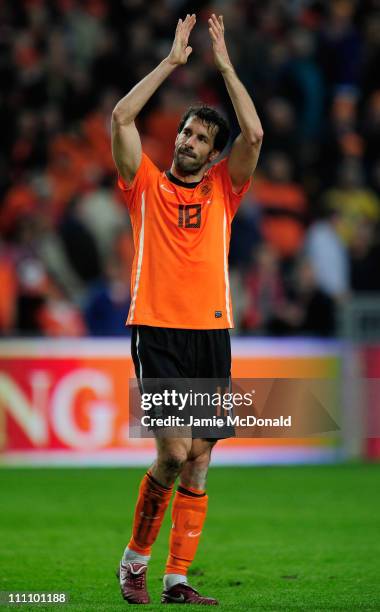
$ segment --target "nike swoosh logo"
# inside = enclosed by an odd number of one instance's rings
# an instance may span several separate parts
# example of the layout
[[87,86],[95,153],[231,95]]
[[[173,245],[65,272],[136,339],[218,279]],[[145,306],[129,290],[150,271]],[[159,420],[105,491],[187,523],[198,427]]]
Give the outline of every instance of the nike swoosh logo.
[[160,516],[150,516],[146,515],[142,512],[140,512],[140,516],[144,518],[152,520],[156,520],[160,518]]
[[178,596],[169,596],[171,602],[177,602],[179,603],[185,601],[185,598],[183,594],[182,594]]
[[194,538],[195,537],[199,536],[201,533],[201,531],[195,532],[191,531],[189,532],[188,533],[188,537]]
[[169,193],[174,194],[175,192],[166,188],[163,184],[160,184],[161,189],[162,189],[168,192]]

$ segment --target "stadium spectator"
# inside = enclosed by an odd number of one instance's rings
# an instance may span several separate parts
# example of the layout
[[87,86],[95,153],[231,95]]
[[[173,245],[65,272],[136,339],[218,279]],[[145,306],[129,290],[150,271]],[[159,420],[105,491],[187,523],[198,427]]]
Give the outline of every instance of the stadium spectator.
[[129,311],[130,299],[129,285],[126,281],[121,264],[119,259],[114,256],[107,262],[105,279],[100,281],[91,288],[84,309],[86,322],[90,333],[94,336],[120,336],[128,334],[125,325],[125,313]]
[[350,281],[352,290],[357,293],[370,292],[376,292],[380,293],[380,276],[379,272],[380,252],[380,246],[378,241],[376,241],[376,226],[372,223],[368,221],[361,221],[356,226],[352,238],[350,248]]
[[270,333],[271,329],[276,326],[276,322],[284,307],[285,301],[285,288],[282,281],[279,266],[279,260],[275,251],[269,244],[263,243],[255,251],[253,255],[253,264],[251,269],[247,274],[245,278],[245,287],[247,294],[247,307],[242,317],[241,324],[242,329],[246,330]]
[[357,86],[359,82],[362,47],[362,42],[355,21],[355,0],[333,0],[326,5],[327,15],[320,32],[320,60],[326,80],[330,87],[331,93],[337,86]]
[[303,145],[318,136],[322,125],[323,112],[325,92],[322,72],[315,58],[316,43],[314,34],[308,29],[297,27],[288,32],[288,41],[289,57],[280,74],[278,87],[280,92],[291,104],[297,118],[296,125],[299,145]]
[[[335,93],[332,99],[328,116],[322,131],[323,136],[321,142],[321,146],[318,167],[318,172],[322,179],[322,185],[332,185],[336,179],[336,168],[340,166],[342,160],[346,157],[354,158],[363,154],[363,147],[360,146],[360,138],[357,133],[358,125],[358,116],[357,95],[355,90],[345,88]],[[359,147],[357,144],[359,138]]]
[[274,150],[289,157],[293,157],[297,144],[297,122],[294,108],[286,99],[278,97],[274,97],[269,99],[264,111],[264,118],[267,125],[265,143],[263,146],[263,152],[264,158],[266,150],[270,152]]
[[377,222],[380,218],[380,201],[376,194],[365,186],[363,170],[360,161],[354,158],[346,158],[342,163],[338,169],[338,184],[334,186],[322,195],[323,204],[327,208],[338,213],[337,220],[339,221],[337,227],[339,233],[346,244],[350,244],[352,239],[353,233],[357,223],[363,220]]
[[46,336],[55,337],[79,337],[86,334],[86,328],[83,316],[79,308],[77,307],[66,298],[63,292],[58,285],[51,283],[45,300],[36,313],[36,319],[39,326],[39,333]]
[[372,167],[373,165],[379,157],[380,127],[380,89],[374,92],[368,100],[364,113],[363,124],[363,134],[365,141],[365,160],[368,166]]
[[253,195],[261,209],[262,218],[261,225],[262,236],[278,253],[283,258],[291,258],[297,253],[302,243],[304,234],[304,226],[306,221],[307,205],[306,196],[302,186],[292,181],[292,164],[291,159],[282,154],[272,152],[265,160],[265,178],[253,183]]
[[233,231],[231,235],[229,262],[230,267],[234,269],[238,269],[243,273],[250,265],[251,255],[254,249],[258,245],[262,238],[260,229],[261,225],[261,211],[254,199],[252,189],[243,200],[233,221]]
[[331,209],[327,209],[321,219],[312,224],[306,236],[304,247],[305,253],[310,262],[316,281],[318,287],[338,302],[346,298],[349,290],[349,266],[348,255],[346,247],[339,235],[338,228],[340,221],[340,215],[335,211]]
[[0,283],[1,289],[0,312],[0,334],[4,335],[8,335],[14,328],[16,314],[17,292],[17,285],[14,264],[9,247],[0,242]]
[[72,267],[81,280],[86,283],[91,283],[99,279],[101,272],[101,264],[98,246],[93,235],[87,228],[80,218],[77,200],[73,200],[66,212],[59,226],[59,235],[62,241],[69,261]]
[[17,305],[16,310],[17,316],[16,323],[17,329],[21,334],[30,335],[37,335],[42,331],[38,319],[38,314],[47,297],[50,279],[46,267],[40,259],[36,251],[35,242],[34,219],[32,216],[26,216],[18,221],[13,237],[14,239],[14,247],[13,258],[16,275],[17,285]]
[[295,334],[302,335],[329,336],[333,334],[336,326],[335,321],[335,303],[332,297],[328,295],[325,291],[318,286],[313,268],[310,262],[305,258],[301,258],[296,264],[287,302],[279,317],[276,328],[277,333],[291,335]]

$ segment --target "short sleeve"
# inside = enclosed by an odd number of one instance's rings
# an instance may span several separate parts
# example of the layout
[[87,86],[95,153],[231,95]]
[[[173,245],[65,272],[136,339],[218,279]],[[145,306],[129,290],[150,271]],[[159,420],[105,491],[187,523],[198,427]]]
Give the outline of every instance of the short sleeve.
[[130,183],[126,183],[124,179],[118,174],[118,186],[123,193],[123,197],[128,209],[133,209],[138,202],[140,201],[142,192],[145,191],[148,185],[156,176],[160,174],[159,170],[146,154],[143,151],[141,162],[133,181]]
[[242,199],[249,189],[251,184],[251,176],[237,193],[234,191],[230,175],[228,169],[228,158],[225,158],[213,166],[212,171],[214,177],[221,181],[225,199],[226,207],[232,219],[236,213]]

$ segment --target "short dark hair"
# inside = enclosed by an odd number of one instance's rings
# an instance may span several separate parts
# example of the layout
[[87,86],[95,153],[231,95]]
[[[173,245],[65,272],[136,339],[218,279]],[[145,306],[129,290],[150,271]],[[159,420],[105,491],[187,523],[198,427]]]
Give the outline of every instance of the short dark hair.
[[196,117],[204,123],[208,125],[217,126],[218,130],[215,137],[213,148],[221,152],[223,151],[229,139],[230,131],[228,123],[224,117],[213,108],[206,105],[196,105],[188,108],[188,109],[181,118],[178,128],[178,134],[182,131],[189,118]]

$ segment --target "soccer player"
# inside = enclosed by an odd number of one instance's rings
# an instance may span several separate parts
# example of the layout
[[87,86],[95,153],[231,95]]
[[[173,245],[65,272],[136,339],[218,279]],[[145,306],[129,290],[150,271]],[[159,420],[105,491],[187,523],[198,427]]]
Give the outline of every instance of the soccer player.
[[[214,164],[228,142],[229,132],[226,122],[215,109],[204,106],[189,108],[180,122],[174,148],[174,158],[170,170],[161,173],[143,151],[135,120],[142,108],[173,70],[187,62],[192,50],[187,42],[197,19],[194,14],[178,21],[171,52],[160,64],[117,103],[112,116],[112,151],[119,175],[119,181],[131,218],[136,252],[132,270],[130,308],[127,323],[132,326],[132,353],[136,374],[141,383],[148,378],[192,378],[229,379],[231,364],[229,330],[233,325],[227,265],[231,223],[257,163],[263,136],[262,127],[251,98],[238,77],[230,60],[225,43],[223,17],[213,14],[208,22],[215,63],[223,78],[237,117],[241,131],[233,143],[228,157]],[[161,603],[176,603],[214,605],[218,603],[214,598],[202,596],[188,584],[186,575],[195,555],[207,512],[206,477],[214,440],[156,436],[157,458],[142,480],[135,510],[132,535],[120,563],[119,578],[122,595],[130,603],[144,604],[149,602],[146,581],[147,565],[177,478],[179,482],[172,505],[172,526]]]

